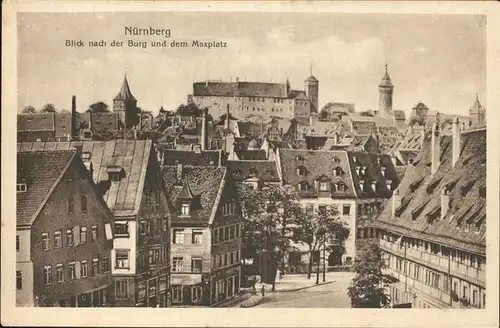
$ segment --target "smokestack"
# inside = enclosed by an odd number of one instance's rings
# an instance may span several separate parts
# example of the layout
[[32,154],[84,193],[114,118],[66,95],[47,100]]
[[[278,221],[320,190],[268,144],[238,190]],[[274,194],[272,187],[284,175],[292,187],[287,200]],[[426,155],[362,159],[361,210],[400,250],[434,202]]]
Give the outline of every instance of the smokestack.
[[457,163],[460,155],[461,145],[460,136],[459,121],[457,117],[455,117],[452,122],[452,166],[455,167],[456,163]]
[[392,200],[392,216],[394,217],[396,213],[396,209],[401,205],[401,196],[398,189],[396,189],[395,191],[394,189]]
[[72,97],[71,120],[71,129],[70,133],[71,135],[71,139],[73,140],[77,139],[77,132],[76,123],[77,119],[76,114],[77,116],[76,107],[76,97],[74,94]]
[[445,218],[449,208],[450,199],[449,192],[446,187],[442,189],[441,196],[441,219]]
[[437,170],[440,164],[440,124],[439,120],[432,126],[431,153],[431,174],[434,174]]
[[225,125],[225,129],[228,130],[229,128],[229,120],[230,110],[230,106],[231,105],[227,104],[226,112]]
[[207,114],[208,110],[209,109],[206,108],[202,109],[202,119],[201,138],[201,150],[203,151],[207,149],[208,140],[207,133]]

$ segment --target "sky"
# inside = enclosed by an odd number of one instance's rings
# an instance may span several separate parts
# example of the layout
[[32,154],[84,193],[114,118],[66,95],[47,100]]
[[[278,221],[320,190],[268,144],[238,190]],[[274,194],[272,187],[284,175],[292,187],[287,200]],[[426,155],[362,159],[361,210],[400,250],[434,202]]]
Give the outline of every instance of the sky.
[[[142,109],[157,112],[159,108],[174,109],[185,102],[192,89],[192,81],[218,80],[235,81],[283,82],[288,78],[293,89],[304,89],[304,80],[312,73],[319,81],[319,107],[329,102],[354,102],[357,111],[378,108],[378,85],[383,75],[386,62],[394,87],[393,108],[409,112],[419,102],[425,103],[430,109],[449,114],[466,115],[478,93],[482,104],[486,103],[485,71],[486,67],[486,20],[484,16],[474,15],[290,13],[186,12],[105,12],[99,13],[19,13],[18,25],[18,110],[30,104],[38,109],[48,102],[60,109],[70,109],[72,95],[76,95],[78,111],[85,111],[92,102],[103,101],[111,106],[126,73],[131,90]],[[194,40],[227,42],[227,48],[152,48],[149,43],[147,49],[127,47],[128,40],[186,41],[190,44]],[[126,26],[145,28],[171,29],[171,37],[157,36],[129,36],[124,33]],[[103,48],[79,47],[65,47],[66,40],[107,41],[108,46]],[[126,41],[123,47],[110,47],[111,40]]]

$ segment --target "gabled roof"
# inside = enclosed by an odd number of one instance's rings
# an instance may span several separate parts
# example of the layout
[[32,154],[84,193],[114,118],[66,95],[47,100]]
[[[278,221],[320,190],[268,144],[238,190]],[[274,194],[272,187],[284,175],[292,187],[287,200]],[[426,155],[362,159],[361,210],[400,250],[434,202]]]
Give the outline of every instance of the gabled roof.
[[471,112],[477,112],[482,111],[484,110],[482,105],[481,104],[479,100],[479,97],[477,93],[476,95],[476,99],[474,103],[470,109]]
[[221,161],[221,152],[218,150],[208,150],[202,151],[198,153],[194,151],[190,151],[167,149],[163,149],[162,145],[158,144],[158,149],[163,152],[164,158],[162,165],[172,165],[181,164],[185,165],[208,166],[218,166]]
[[305,81],[306,82],[318,82],[318,80],[312,75],[308,77]]
[[108,206],[116,216],[133,216],[138,213],[142,197],[145,180],[148,167],[150,160],[154,160],[152,152],[152,144],[151,140],[117,140],[113,141],[84,141],[62,142],[25,142],[16,144],[18,151],[55,150],[68,150],[76,148],[81,150],[82,153],[90,153],[90,160],[93,165],[93,181],[98,185],[108,180],[107,166],[111,165],[116,165],[123,168],[125,175],[120,181],[112,182],[109,187],[105,191],[103,197]]
[[214,96],[237,97],[266,97],[283,98],[287,97],[286,87],[286,83],[246,82],[218,82],[208,81],[206,82],[197,82],[193,83],[193,96]]
[[57,185],[61,180],[76,155],[76,150],[42,151],[34,151],[20,152],[18,149],[17,158],[17,181],[27,183],[27,191],[17,193],[16,202],[16,217],[18,226],[25,225],[31,225],[34,221],[51,195]]
[[[432,176],[430,164],[430,137],[426,137],[424,147],[415,160],[415,165],[409,165],[398,189],[403,199],[412,198],[407,207],[397,216],[393,217],[388,205],[377,220],[376,225],[380,227],[406,235],[413,235],[442,244],[481,254],[485,254],[485,226],[481,219],[486,213],[485,205],[486,171],[486,129],[473,130],[461,133],[461,154],[454,168],[451,164],[452,155],[451,138],[447,136],[441,138],[441,156],[442,161],[436,172]],[[436,207],[441,203],[441,192],[446,187],[449,192],[450,206],[444,219],[437,218],[429,221],[429,216],[435,215]],[[424,208],[419,208],[428,200]]]
[[116,97],[115,96],[114,100],[136,100],[136,98],[132,95],[128,82],[126,75],[125,74],[124,80],[123,82],[120,90]]
[[55,131],[55,113],[28,113],[26,114],[17,114],[17,131]]
[[241,182],[245,181],[249,178],[254,177],[264,182],[280,182],[280,179],[278,171],[277,164],[275,161],[257,161],[252,160],[248,161],[229,161],[225,164],[228,170],[236,181]]
[[177,181],[178,167],[174,166],[162,166],[162,173],[163,179],[166,189],[166,194],[169,201],[175,207],[178,203],[179,197],[183,197],[183,191],[188,183],[193,200],[190,217],[180,217],[176,216],[172,217],[172,225],[209,225],[214,209],[218,208],[221,190],[226,181],[226,168],[222,167],[191,166],[187,165],[182,165],[182,185]]

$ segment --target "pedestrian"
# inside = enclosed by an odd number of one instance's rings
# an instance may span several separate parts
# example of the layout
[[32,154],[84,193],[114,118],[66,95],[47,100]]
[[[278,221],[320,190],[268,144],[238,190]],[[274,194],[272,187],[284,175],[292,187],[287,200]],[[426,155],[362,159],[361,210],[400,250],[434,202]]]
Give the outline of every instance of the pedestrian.
[[265,287],[266,286],[262,285],[261,290],[262,297],[266,296],[265,295]]

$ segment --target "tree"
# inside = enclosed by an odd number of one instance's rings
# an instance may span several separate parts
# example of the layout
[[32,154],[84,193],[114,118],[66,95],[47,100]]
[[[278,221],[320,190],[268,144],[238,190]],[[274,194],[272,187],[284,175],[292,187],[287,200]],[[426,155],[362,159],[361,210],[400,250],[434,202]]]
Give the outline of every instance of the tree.
[[56,111],[56,109],[54,105],[50,103],[46,104],[42,107],[42,108],[40,112],[45,113],[55,113]]
[[201,110],[196,104],[192,103],[188,103],[187,105],[182,104],[178,106],[177,110],[177,114],[181,116],[187,117],[188,116],[194,117],[201,116],[202,113]]
[[27,106],[26,106],[22,109],[22,113],[35,113],[36,111],[35,107],[30,105]]
[[[332,207],[326,209],[322,208],[316,212],[313,207],[307,207],[305,208],[300,208],[297,217],[297,229],[294,234],[294,240],[303,243],[308,246],[309,259],[308,272],[307,278],[310,279],[312,270],[313,260],[313,254],[317,252],[322,248],[328,247],[330,251],[338,251],[345,248],[336,246],[342,246],[349,235],[349,229],[346,222],[342,221],[336,208]],[[317,271],[317,283],[319,283],[319,268]],[[319,267],[319,258],[318,265]]]
[[383,274],[382,269],[386,267],[379,245],[378,240],[372,240],[367,242],[361,250],[357,258],[353,267],[355,274],[348,289],[348,295],[351,300],[351,306],[355,308],[373,308],[388,307],[390,300],[385,288],[398,280],[390,275]]
[[272,284],[273,292],[275,288],[275,282],[278,266],[283,259],[286,251],[290,245],[292,238],[293,231],[297,229],[296,223],[296,218],[299,207],[297,202],[298,198],[295,188],[288,186],[278,186],[274,185],[266,186],[261,189],[255,189],[248,185],[244,184],[239,186],[239,191],[238,191],[244,219],[242,252],[243,258],[260,258],[262,281]]
[[99,102],[94,103],[89,106],[89,111],[96,113],[99,112],[109,112],[109,106],[105,103],[103,101],[99,101]]

